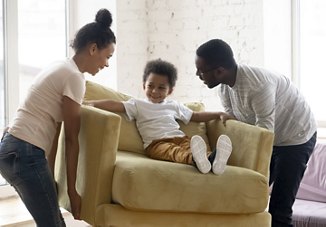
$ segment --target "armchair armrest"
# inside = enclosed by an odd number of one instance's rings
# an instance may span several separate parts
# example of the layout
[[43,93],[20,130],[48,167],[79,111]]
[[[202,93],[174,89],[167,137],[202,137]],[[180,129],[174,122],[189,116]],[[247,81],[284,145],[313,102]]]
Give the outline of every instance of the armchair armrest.
[[[121,119],[119,115],[91,107],[85,106],[81,106],[81,126],[79,136],[79,152],[77,174],[76,187],[82,198],[81,219],[91,223],[95,223],[95,215],[96,209],[99,204],[107,203],[111,203],[111,194],[113,173],[116,157],[116,153],[119,141],[120,125]],[[70,210],[70,205],[69,198],[67,194],[67,183],[65,159],[64,132],[65,131],[61,130],[58,146],[58,150],[56,159],[55,174],[55,178],[58,185],[58,197],[60,206]]]
[[228,165],[238,166],[251,169],[256,171],[262,174],[267,177],[269,177],[269,166],[273,147],[274,133],[266,129],[255,126],[250,125],[239,121],[233,120],[228,120],[225,127],[221,120],[214,120],[207,123],[207,134],[209,141],[211,147],[214,148],[218,137],[222,134],[229,136],[232,142],[233,149],[230,157],[228,161]]

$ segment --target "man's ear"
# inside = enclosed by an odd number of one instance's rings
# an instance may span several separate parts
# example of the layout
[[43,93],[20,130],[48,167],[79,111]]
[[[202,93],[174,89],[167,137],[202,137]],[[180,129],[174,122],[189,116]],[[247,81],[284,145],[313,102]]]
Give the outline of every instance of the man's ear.
[[174,89],[173,88],[169,88],[168,96],[169,95],[173,92]]
[[97,44],[95,43],[91,43],[89,46],[89,52],[91,56],[96,52],[97,48]]
[[221,66],[217,68],[217,71],[220,73],[222,73],[226,71],[227,69]]

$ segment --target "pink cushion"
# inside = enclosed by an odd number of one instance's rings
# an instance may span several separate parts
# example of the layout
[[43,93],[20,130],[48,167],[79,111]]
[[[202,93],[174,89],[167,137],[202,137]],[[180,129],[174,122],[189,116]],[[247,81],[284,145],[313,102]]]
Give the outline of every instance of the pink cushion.
[[297,198],[307,200],[317,201],[322,202],[326,202],[326,143],[318,143],[315,147],[313,154],[311,156],[306,170],[297,194]]

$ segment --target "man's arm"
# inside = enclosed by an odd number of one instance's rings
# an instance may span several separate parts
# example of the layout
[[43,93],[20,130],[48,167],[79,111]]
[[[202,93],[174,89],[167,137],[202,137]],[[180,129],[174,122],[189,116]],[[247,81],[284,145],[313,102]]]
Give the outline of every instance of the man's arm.
[[97,108],[113,112],[120,112],[125,113],[126,111],[124,106],[122,102],[118,101],[116,101],[105,99],[101,99],[103,100],[87,100],[83,102],[83,104],[96,107]]
[[259,127],[265,128],[269,130],[274,131],[275,122],[275,118],[276,96],[276,90],[274,86],[269,86],[267,85],[263,88],[253,96],[254,98],[251,102],[252,108],[255,114],[256,118],[256,120],[255,125]]

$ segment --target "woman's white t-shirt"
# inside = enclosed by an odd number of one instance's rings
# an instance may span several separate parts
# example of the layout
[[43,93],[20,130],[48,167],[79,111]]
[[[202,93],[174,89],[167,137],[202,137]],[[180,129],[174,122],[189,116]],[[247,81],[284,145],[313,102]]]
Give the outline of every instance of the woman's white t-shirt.
[[73,59],[67,59],[67,60],[54,63],[49,67],[40,72],[34,81],[28,92],[27,96],[24,101],[20,104],[15,117],[9,126],[9,133],[18,138],[28,142],[44,150],[47,155],[50,152],[58,123],[63,121],[62,110],[62,100],[65,95],[77,103],[81,104],[85,91],[85,79],[83,74],[79,70]]

